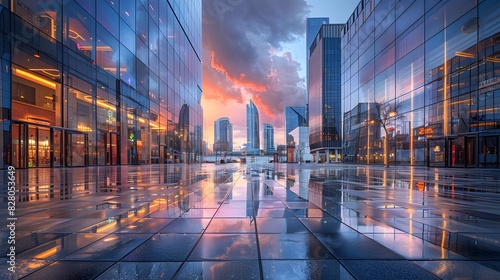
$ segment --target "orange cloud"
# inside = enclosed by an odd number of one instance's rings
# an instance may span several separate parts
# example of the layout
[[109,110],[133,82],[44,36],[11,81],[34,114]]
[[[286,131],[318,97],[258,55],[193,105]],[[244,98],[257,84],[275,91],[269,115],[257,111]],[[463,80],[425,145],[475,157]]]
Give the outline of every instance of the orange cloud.
[[211,67],[217,71],[225,75],[226,79],[231,82],[236,86],[250,89],[257,92],[265,92],[267,88],[265,87],[267,86],[260,85],[247,80],[245,80],[246,74],[242,73],[240,73],[238,78],[231,77],[231,76],[227,71],[222,64],[218,64],[215,60],[215,52],[211,51]]
[[[252,98],[252,100],[255,104],[259,111],[262,110],[265,115],[271,118],[275,118],[276,116],[275,114],[265,102],[263,102],[260,96],[261,95],[253,95]],[[262,123],[262,120],[261,121]]]

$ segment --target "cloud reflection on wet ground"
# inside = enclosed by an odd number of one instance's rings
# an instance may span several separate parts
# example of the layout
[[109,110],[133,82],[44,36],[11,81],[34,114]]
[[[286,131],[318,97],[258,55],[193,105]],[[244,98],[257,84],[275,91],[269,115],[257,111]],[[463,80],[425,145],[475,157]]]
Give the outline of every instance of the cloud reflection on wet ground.
[[[18,275],[8,273],[5,257],[0,257],[1,279],[15,279],[22,276],[28,279],[159,279],[394,279],[450,279],[500,279],[500,173],[495,170],[471,169],[429,169],[421,167],[397,167],[386,169],[378,166],[269,164],[173,165],[129,166],[17,170],[17,205],[16,258],[18,262]],[[8,252],[8,231],[2,229],[1,252]],[[6,206],[0,212],[6,217]]]

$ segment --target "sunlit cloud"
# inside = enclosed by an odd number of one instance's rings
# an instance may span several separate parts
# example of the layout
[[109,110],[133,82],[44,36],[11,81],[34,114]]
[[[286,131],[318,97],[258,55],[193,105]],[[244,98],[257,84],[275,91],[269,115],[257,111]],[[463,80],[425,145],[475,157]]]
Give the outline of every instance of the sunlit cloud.
[[225,75],[226,79],[232,83],[236,86],[250,89],[257,92],[263,92],[267,91],[265,86],[254,83],[245,79],[246,75],[247,74],[241,73],[239,74],[237,78],[233,77],[231,77],[229,73],[227,71],[222,64],[218,64],[215,60],[215,53],[211,51],[211,67],[217,71]]
[[[292,58],[291,54],[283,51],[283,45],[292,42],[305,35],[305,22],[308,12],[308,7],[305,0],[254,0],[250,1],[203,1],[203,88],[204,110],[208,125],[207,130],[213,130],[213,120],[223,116],[229,117],[234,126],[246,127],[245,103],[251,98],[258,108],[260,115],[260,123],[269,123],[274,125],[276,134],[284,125],[283,111],[285,106],[305,105],[305,79],[298,74],[303,66]],[[204,106],[215,106],[222,107],[212,110]],[[244,139],[243,135],[235,135],[235,138]],[[210,143],[214,138],[206,138]],[[210,99],[218,102],[206,102]],[[228,108],[229,104],[235,105]]]

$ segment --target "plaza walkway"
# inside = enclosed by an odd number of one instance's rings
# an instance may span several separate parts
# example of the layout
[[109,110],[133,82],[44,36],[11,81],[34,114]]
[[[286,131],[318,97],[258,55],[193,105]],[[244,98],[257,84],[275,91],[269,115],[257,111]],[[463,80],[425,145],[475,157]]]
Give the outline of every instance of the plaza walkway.
[[[9,229],[2,224],[0,246],[0,279],[278,279],[500,279],[500,169],[438,169],[419,167],[399,167],[363,166],[336,164],[190,164],[16,170],[17,199],[16,204],[16,275],[8,271]],[[7,224],[7,188],[2,187],[1,222]],[[0,186],[7,186],[7,171],[1,170]]]

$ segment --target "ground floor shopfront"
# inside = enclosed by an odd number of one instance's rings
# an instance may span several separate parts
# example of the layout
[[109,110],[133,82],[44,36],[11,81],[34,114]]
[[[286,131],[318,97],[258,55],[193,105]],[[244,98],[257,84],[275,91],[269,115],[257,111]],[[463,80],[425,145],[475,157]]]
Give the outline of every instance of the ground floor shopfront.
[[313,158],[313,162],[318,163],[324,163],[341,162],[342,160],[342,149],[340,148],[322,148],[324,149],[319,149],[311,151],[311,154]]
[[369,145],[360,146],[356,149],[348,149],[344,150],[344,162],[351,162],[365,164],[384,164],[384,158],[388,155],[390,165],[404,165],[438,167],[475,168],[495,168],[500,167],[500,157],[499,153],[500,141],[500,133],[495,130],[436,137],[415,137],[413,139],[407,135],[395,135],[400,137],[391,137],[388,144],[388,151],[384,154],[383,141],[374,141]]
[[[96,165],[102,165],[138,164],[145,163],[146,160],[141,157],[141,145],[134,144],[127,139],[123,141],[120,133],[100,130],[96,133],[96,141],[91,141],[91,133],[59,127],[19,121],[12,121],[10,145],[6,146],[6,162],[16,168],[55,167],[78,167]],[[191,153],[177,151],[161,144],[157,149],[151,151],[151,157],[147,161],[154,164],[167,163],[184,163],[189,157],[191,162],[200,161],[201,157]]]
[[90,163],[90,158],[94,158],[97,165],[116,165],[121,164],[120,149],[120,136],[117,132],[98,131],[96,145],[95,149],[90,150],[89,134],[85,132],[58,127],[49,126],[31,123],[14,121],[12,125],[12,144],[8,152],[7,160],[13,166],[17,168],[44,167],[71,167],[88,166]]
[[474,133],[459,135],[428,139],[428,166],[433,167],[500,167],[500,160],[498,150],[500,142],[500,135],[490,132],[483,133]]
[[[42,57],[33,59],[26,54],[18,53],[17,56],[24,57],[28,64],[24,67],[2,59],[2,82],[1,86],[3,111],[2,128],[0,138],[3,149],[0,167],[13,166],[17,168],[101,166],[127,164],[175,163],[192,162],[201,160],[201,149],[202,129],[200,117],[193,118],[193,107],[186,103],[182,104],[171,103],[174,112],[150,101],[131,87],[120,80],[115,79],[100,69],[90,66],[96,74],[100,75],[100,80],[93,80],[72,74],[70,69],[60,70],[45,65]],[[42,66],[28,68],[30,63],[38,63]],[[61,74],[66,70],[66,75]]]

